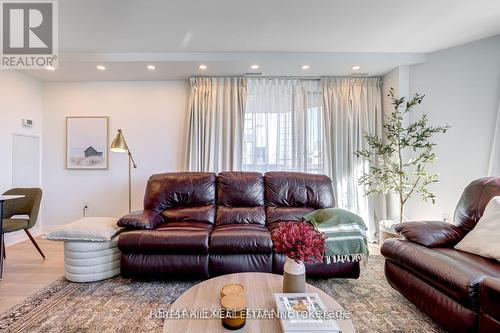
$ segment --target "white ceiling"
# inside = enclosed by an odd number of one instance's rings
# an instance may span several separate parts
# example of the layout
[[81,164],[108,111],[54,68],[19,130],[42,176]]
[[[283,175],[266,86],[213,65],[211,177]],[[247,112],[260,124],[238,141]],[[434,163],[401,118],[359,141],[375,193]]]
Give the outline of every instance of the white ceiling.
[[[125,79],[136,80],[185,78],[190,75],[240,75],[247,71],[250,64],[258,62],[264,75],[346,75],[351,73],[350,66],[357,64],[362,66],[361,71],[374,76],[399,65],[422,62],[422,54],[494,35],[500,34],[500,0],[317,0],[313,1],[299,0],[150,0],[146,1],[126,0],[59,0],[59,34],[60,68],[57,72],[29,71],[30,75],[46,80],[100,80]],[[95,67],[96,62],[107,62],[108,71],[96,74]],[[155,61],[159,69],[154,73],[144,71],[145,64]],[[302,63],[309,63],[312,69],[307,74],[298,70]],[[198,63],[208,63],[209,69],[204,73],[198,73]]]
[[273,52],[429,52],[500,33],[500,0],[279,0],[149,0],[145,1],[129,0],[60,0],[60,48],[62,52],[176,52],[180,51],[209,52],[250,51]]
[[[135,54],[69,54],[62,57],[57,71],[39,70],[30,70],[29,74],[43,81],[88,81],[97,80],[101,81],[120,80],[172,80],[185,79],[191,76],[219,76],[242,75],[248,73],[261,73],[265,76],[327,76],[359,74],[364,75],[381,75],[396,67],[425,62],[426,55],[420,54],[380,53],[155,53],[147,54],[143,53]],[[99,71],[95,68],[98,63],[106,66],[106,71]],[[146,69],[147,64],[155,65],[156,70],[152,71]],[[350,68],[354,65],[361,65],[360,70],[354,71]],[[197,67],[201,64],[206,64],[207,70],[201,70]],[[255,70],[249,67],[254,64],[258,64],[261,68]],[[307,64],[311,67],[306,70],[300,69],[303,64]]]

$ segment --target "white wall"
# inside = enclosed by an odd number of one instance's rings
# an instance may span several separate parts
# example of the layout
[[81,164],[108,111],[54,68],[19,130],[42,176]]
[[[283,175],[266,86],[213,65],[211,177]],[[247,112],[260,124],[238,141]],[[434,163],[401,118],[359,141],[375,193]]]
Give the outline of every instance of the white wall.
[[[409,96],[409,66],[399,66],[383,76],[382,93],[382,101],[383,113],[387,116],[395,110],[391,99],[388,95],[391,88],[394,88],[396,97]],[[400,214],[399,209],[399,197],[394,194],[386,194],[387,219],[398,219]],[[409,119],[405,119],[405,123],[409,123]]]
[[110,153],[109,170],[65,170],[65,116],[99,115],[110,117],[110,144],[118,128],[122,129],[138,166],[133,172],[133,209],[141,209],[147,179],[151,174],[172,171],[179,171],[184,169],[187,117],[188,83],[184,81],[166,81],[164,82],[92,82],[70,83],[45,83],[43,96],[44,108],[43,147],[45,152],[43,156],[43,181],[46,203],[43,210],[45,225],[50,226],[67,223],[81,217],[84,203],[89,203],[88,216],[120,216],[128,212],[128,160],[126,154]]
[[[474,179],[486,176],[493,136],[495,118],[500,96],[500,36],[490,38],[437,52],[428,55],[426,64],[412,66],[410,70],[410,91],[425,94],[426,96],[419,110],[427,113],[432,124],[448,124],[452,126],[448,134],[438,136],[436,140],[437,145],[436,149],[438,160],[430,170],[440,174],[440,183],[431,186],[437,197],[436,204],[422,203],[418,198],[410,203],[407,212],[411,219],[442,219],[444,213],[452,217],[457,202],[465,186]],[[414,121],[418,114],[413,117]]]
[[385,114],[392,112],[393,108],[390,98],[387,96],[391,87],[395,89],[396,96],[404,96],[408,97],[409,93],[409,66],[399,66],[383,76],[382,92],[383,96],[383,109]]
[[[0,193],[12,187],[12,144],[13,134],[17,134],[33,136],[40,136],[42,131],[42,86],[38,81],[18,71],[6,70],[0,71]],[[5,239],[7,245],[25,238],[25,233],[24,231],[6,234]],[[34,124],[32,128],[24,128],[22,125],[22,118],[28,118],[33,120]],[[38,223],[32,230],[33,233],[37,234],[41,227],[42,223],[40,218]]]

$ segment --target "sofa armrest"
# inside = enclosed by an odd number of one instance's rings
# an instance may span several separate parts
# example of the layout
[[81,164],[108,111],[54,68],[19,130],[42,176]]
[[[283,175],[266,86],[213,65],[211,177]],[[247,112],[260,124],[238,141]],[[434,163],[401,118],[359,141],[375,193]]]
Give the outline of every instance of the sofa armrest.
[[164,222],[162,215],[154,211],[150,210],[143,210],[139,211],[135,211],[128,214],[119,219],[117,223],[119,227],[124,227],[134,229],[149,229],[147,230],[155,229],[156,227]]
[[455,245],[465,236],[466,232],[459,227],[452,224],[439,221],[428,221],[426,222],[406,222],[398,224],[394,226],[394,230],[410,241],[427,247],[452,247]]
[[487,278],[482,281],[480,288],[480,310],[481,314],[480,323],[480,332],[498,332],[500,328],[500,280],[496,279]]

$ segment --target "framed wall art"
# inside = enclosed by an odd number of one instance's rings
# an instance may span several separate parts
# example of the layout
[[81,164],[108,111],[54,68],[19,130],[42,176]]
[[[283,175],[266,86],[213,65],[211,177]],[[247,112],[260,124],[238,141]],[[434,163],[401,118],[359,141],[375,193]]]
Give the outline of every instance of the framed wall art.
[[108,169],[109,126],[109,117],[105,116],[68,116],[66,119],[66,169],[87,170],[99,170]]

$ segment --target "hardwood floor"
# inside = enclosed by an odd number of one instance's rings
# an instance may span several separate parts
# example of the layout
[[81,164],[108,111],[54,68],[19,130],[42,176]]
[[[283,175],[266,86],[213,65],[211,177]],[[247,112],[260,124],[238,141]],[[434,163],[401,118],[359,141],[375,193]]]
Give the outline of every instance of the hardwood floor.
[[6,258],[4,261],[4,269],[3,278],[0,282],[0,313],[21,302],[28,297],[48,285],[52,282],[63,276],[64,272],[63,243],[61,242],[50,241],[37,237],[37,242],[44,252],[47,260],[43,260],[39,253],[29,240],[10,246],[6,248]]

